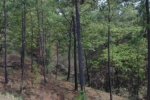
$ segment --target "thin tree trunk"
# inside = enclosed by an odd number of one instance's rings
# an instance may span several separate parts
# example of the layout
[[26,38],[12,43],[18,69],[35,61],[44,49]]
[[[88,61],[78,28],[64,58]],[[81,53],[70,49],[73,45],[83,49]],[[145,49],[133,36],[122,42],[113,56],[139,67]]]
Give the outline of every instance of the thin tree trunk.
[[[44,24],[44,20],[43,16],[44,18],[43,13],[43,8],[42,8],[40,13],[39,9],[39,5],[38,0],[36,1],[37,3],[37,9],[36,7],[37,11],[38,25],[39,31],[38,29],[40,37],[39,46],[40,50],[39,51],[40,59],[39,57],[40,64],[41,64],[43,68],[43,73],[44,81],[46,84],[46,73],[45,64],[45,60],[44,56],[45,54],[44,41],[44,32],[45,32],[43,24]],[[43,7],[43,3],[42,0],[40,1],[42,2],[40,2],[42,7]],[[41,17],[40,15],[41,12]]]
[[117,88],[117,95],[120,91],[120,85],[119,72],[117,68],[115,73],[116,77],[116,83],[115,81],[116,85],[115,83],[115,88]]
[[89,71],[88,60],[86,52],[84,50],[85,56],[86,68],[87,76],[87,80],[89,87],[90,85],[90,78]]
[[84,66],[85,68],[83,53],[83,49],[81,41],[81,37],[80,26],[80,13],[79,8],[80,4],[79,6],[80,3],[79,0],[76,0],[75,4],[76,14],[76,31],[77,35],[78,49],[78,56],[79,66],[80,80],[81,91],[84,91],[84,86],[85,82],[83,81],[85,81],[84,76]]
[[[43,55],[43,33],[42,35],[43,32],[42,27],[43,29],[42,24],[42,15],[41,8],[39,8],[39,4],[39,0],[36,0],[37,5],[36,9],[37,13],[38,27],[39,41],[38,40],[39,44],[39,51],[38,62],[40,67],[40,65],[43,66],[43,57],[42,59]],[[40,7],[41,5],[43,4],[40,4]],[[40,2],[41,3],[43,2]]]
[[[44,81],[46,84],[46,74],[45,61],[45,37],[44,39],[45,35],[44,24],[44,14],[43,9],[42,7],[42,11],[41,14],[42,12],[41,17],[42,17],[41,22],[42,33],[41,34],[41,41],[42,49],[41,47],[42,53],[42,57],[43,71]],[[43,8],[43,1],[41,0],[41,5]]]
[[43,30],[45,30],[44,33],[45,33],[44,36],[44,58],[45,70],[45,75],[49,73],[48,72],[47,62],[48,64],[47,59],[47,40],[46,33],[46,29]]
[[110,10],[110,0],[106,1],[108,2],[108,12],[109,10],[108,15],[108,70],[109,84],[109,88],[110,96],[110,100],[112,100],[112,87],[111,78],[110,65],[111,61],[110,63],[111,59],[110,61],[110,34],[111,30],[110,25],[111,19],[110,15],[111,11]]
[[[38,0],[36,0],[36,5],[37,3],[36,7],[37,17],[38,28],[38,32],[39,36],[41,36],[40,33],[41,35],[40,22],[40,15],[39,8],[39,4]],[[41,38],[39,39],[38,37],[39,41],[38,39],[39,45],[38,44],[39,48],[39,54],[37,60],[38,58],[38,64],[40,67],[40,62],[41,58],[40,60],[41,54]]]
[[69,39],[68,52],[68,73],[67,80],[71,79],[70,78],[71,68],[71,41],[72,39],[71,32],[69,32]]
[[56,64],[56,78],[57,80],[58,68],[59,56],[59,41],[57,41],[57,42],[56,46],[57,44],[56,48],[57,50],[56,51],[57,55],[56,60],[57,61]]
[[4,14],[4,61],[5,75],[5,84],[9,83],[8,82],[8,78],[7,69],[7,12],[6,7],[7,9],[6,4],[6,0],[3,0],[3,4]]
[[33,21],[31,13],[30,12],[31,24],[31,72],[33,72],[33,31],[34,33],[33,26]]
[[[48,59],[50,59],[50,58],[48,58],[48,50],[49,48],[47,48],[47,41],[48,41],[48,38],[47,35],[45,34],[45,62],[46,62],[45,67],[46,68],[46,74],[48,74],[49,72],[48,66],[47,66],[49,62],[49,60]],[[48,32],[46,31],[47,34]],[[47,29],[46,29],[47,30]]]
[[138,63],[139,61],[139,48],[137,48],[137,54],[136,58],[137,62],[136,65],[138,68],[137,77],[136,75],[137,83],[135,88],[135,92],[137,93],[135,93],[136,97],[137,100],[139,99],[139,95],[140,85],[140,72],[139,74],[140,70],[140,67]]
[[25,53],[26,39],[26,0],[23,0],[22,3],[23,8],[22,9],[22,44],[21,57],[21,70],[22,68],[21,77],[21,86],[20,90],[22,93],[23,88],[24,74],[24,61]]
[[146,12],[147,16],[146,15],[147,19],[147,23],[146,26],[147,32],[148,46],[148,69],[147,67],[148,80],[147,93],[147,100],[150,100],[150,22],[149,9],[149,0],[146,0],[145,4],[146,8]]

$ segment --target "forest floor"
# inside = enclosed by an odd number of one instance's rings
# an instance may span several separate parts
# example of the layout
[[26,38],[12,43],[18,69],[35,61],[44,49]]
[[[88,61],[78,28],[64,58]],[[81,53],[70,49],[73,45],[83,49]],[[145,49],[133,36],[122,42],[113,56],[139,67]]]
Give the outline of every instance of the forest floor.
[[[43,81],[42,76],[38,76],[40,77],[36,82],[34,75],[29,71],[25,71],[25,74],[24,89],[21,95],[19,94],[21,77],[19,76],[21,75],[20,70],[14,70],[16,71],[11,71],[11,73],[9,73],[9,83],[6,85],[3,84],[4,80],[2,72],[0,72],[0,92],[2,93],[6,93],[6,92],[14,95],[23,97],[24,99],[25,100],[75,100],[75,96],[76,98],[79,94],[79,92],[74,91],[74,84],[66,81],[56,80],[54,76],[52,75],[46,80],[48,80],[46,84]],[[93,89],[89,87],[87,87],[85,88],[86,92],[87,97],[88,95],[88,100],[109,100],[109,95],[108,93]],[[113,96],[114,100],[127,100],[127,99],[114,95]],[[11,98],[10,100],[12,100]]]
[[[17,97],[22,97],[23,99],[24,100],[77,100],[75,99],[79,94],[79,92],[75,91],[74,90],[74,84],[70,82],[64,81],[59,79],[59,75],[57,80],[53,74],[49,75],[47,75],[47,83],[44,83],[43,80],[43,76],[37,72],[42,72],[38,70],[35,71],[35,72],[31,73],[30,68],[27,67],[30,66],[30,60],[28,63],[26,60],[26,65],[27,65],[24,72],[24,78],[23,87],[24,87],[22,92],[20,95],[19,89],[20,91],[21,76],[21,72],[20,68],[16,69],[17,68],[8,67],[8,75],[9,81],[7,85],[4,84],[4,70],[1,66],[0,69],[0,100],[19,100],[17,99],[11,99],[13,98],[7,99],[2,99],[5,98],[3,94],[8,93],[13,95]],[[109,100],[109,93],[90,88],[91,87],[85,87],[86,94],[88,98],[88,100]],[[113,95],[113,100],[126,100],[128,99],[115,95]],[[12,59],[11,60],[12,62]]]

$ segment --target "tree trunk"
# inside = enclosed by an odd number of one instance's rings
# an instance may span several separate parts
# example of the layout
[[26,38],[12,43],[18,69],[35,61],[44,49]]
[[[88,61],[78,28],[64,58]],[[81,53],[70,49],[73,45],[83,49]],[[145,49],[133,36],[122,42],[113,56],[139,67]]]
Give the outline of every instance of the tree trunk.
[[46,82],[46,74],[45,59],[45,38],[43,37],[45,37],[44,22],[43,7],[43,1],[41,0],[40,2],[40,6],[42,6],[41,10],[40,8],[39,10],[39,4],[38,0],[36,1],[37,5],[36,10],[37,10],[37,14],[38,24],[38,29],[39,27],[38,32],[40,37],[39,41],[40,39],[39,44],[39,59],[38,57],[39,64],[43,67],[42,70],[45,84]]
[[75,29],[76,27],[75,23],[75,19],[74,15],[72,15],[72,19],[73,25],[72,30],[74,38],[74,71],[75,85],[75,90],[78,90],[78,77],[77,74],[78,76],[77,69],[77,48],[76,44],[77,46],[76,39],[76,33]]
[[33,31],[34,33],[33,26],[33,19],[31,14],[30,12],[31,24],[31,72],[33,72]]
[[[40,61],[41,60],[40,57],[41,57],[41,35],[40,34],[41,34],[41,28],[40,28],[40,12],[39,12],[39,3],[38,0],[36,0],[36,12],[37,12],[38,34],[40,36],[38,39],[38,41],[39,43],[38,44],[39,47],[38,48],[40,48],[38,49],[39,50],[39,53],[37,57],[38,57],[37,60],[38,60],[38,65],[40,66]],[[40,39],[39,39],[40,38]]]
[[80,80],[81,91],[84,91],[84,84],[85,84],[84,80],[85,82],[84,77],[84,66],[85,68],[83,53],[83,49],[81,41],[80,25],[80,15],[79,11],[80,13],[79,8],[80,4],[79,6],[80,3],[79,0],[76,0],[75,4],[76,14],[76,31],[77,35],[78,49],[78,56],[79,66]]
[[147,16],[146,15],[147,19],[147,23],[146,26],[147,32],[148,46],[148,65],[147,72],[148,76],[146,77],[148,77],[148,81],[147,92],[147,100],[150,100],[150,22],[149,9],[149,0],[146,0],[145,4],[146,8],[146,12]]
[[111,30],[110,25],[111,19],[110,12],[111,14],[110,8],[111,10],[110,5],[110,0],[106,1],[108,2],[108,45],[107,43],[108,47],[108,73],[109,85],[110,99],[111,100],[112,100],[112,90],[111,77],[110,64],[111,63],[110,60],[111,62],[110,57],[110,34]]
[[44,18],[43,5],[43,1],[41,0],[42,11],[41,9],[42,13],[41,11],[41,26],[42,30],[41,37],[41,45],[42,55],[42,59],[43,73],[44,81],[46,84],[46,72],[45,59],[45,36],[44,23]]
[[88,86],[90,86],[90,76],[89,71],[88,60],[86,52],[84,50],[85,54],[85,58],[86,66],[87,78]]
[[[45,59],[46,63],[45,66],[46,70],[46,74],[50,73],[49,72],[48,65],[50,57],[49,59],[48,56],[49,58],[48,53],[49,48],[46,47],[47,45],[48,38],[46,34],[45,34],[44,38],[45,37],[44,41],[45,39]],[[44,33],[49,33],[47,31]],[[46,28],[46,30],[47,30],[47,29]]]
[[26,39],[26,0],[23,0],[22,3],[23,8],[22,9],[22,44],[21,57],[21,70],[22,68],[21,77],[21,86],[20,90],[22,93],[23,88],[24,74],[24,63],[25,53]]
[[57,41],[57,42],[56,46],[57,44],[56,49],[56,54],[57,52],[56,56],[57,54],[56,61],[57,61],[56,64],[56,78],[57,80],[58,68],[59,56],[59,41]]
[[9,83],[8,82],[8,78],[7,69],[7,12],[6,8],[7,10],[6,4],[6,0],[3,0],[3,4],[4,14],[4,61],[5,75],[5,84]]
[[118,69],[116,69],[115,76],[116,78],[115,83],[115,88],[117,88],[117,92],[116,90],[117,94],[120,92],[120,81],[119,74],[120,74]]
[[67,80],[71,79],[70,78],[71,68],[71,39],[72,41],[71,30],[69,33],[69,39],[68,52],[68,73]]

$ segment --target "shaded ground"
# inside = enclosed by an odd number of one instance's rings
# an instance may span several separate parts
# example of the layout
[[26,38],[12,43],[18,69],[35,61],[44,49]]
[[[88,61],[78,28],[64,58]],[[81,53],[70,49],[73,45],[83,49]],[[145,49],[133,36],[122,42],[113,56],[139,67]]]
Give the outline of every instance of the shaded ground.
[[[79,92],[75,91],[74,90],[74,84],[66,81],[56,80],[54,76],[52,75],[48,75],[47,81],[46,85],[43,81],[43,76],[37,72],[41,72],[40,70],[36,70],[36,72],[31,73],[30,68],[28,68],[30,65],[30,61],[26,61],[24,80],[24,87],[21,95],[20,92],[19,94],[21,79],[21,72],[20,68],[14,69],[13,67],[9,67],[8,70],[9,83],[6,86],[4,83],[4,70],[0,65],[0,92],[3,93],[8,93],[12,94],[16,96],[21,96],[25,99],[23,100],[75,100],[75,99],[79,94]],[[85,88],[86,92],[87,97],[88,95],[88,100],[109,100],[109,94],[105,92],[100,91],[87,87]],[[113,94],[113,99],[116,100],[127,100],[127,99],[114,95]],[[14,59],[9,61],[11,66],[13,60],[15,60],[15,62],[19,61],[21,60],[16,60],[13,58]],[[6,97],[2,96],[1,95],[0,100],[3,98],[5,98]],[[7,100],[12,100],[14,99],[5,99]]]
[[[41,77],[37,80],[35,80],[35,78],[33,74],[28,74],[30,73],[29,71],[25,71],[25,78],[24,85],[24,89],[21,95],[25,100],[76,100],[74,99],[79,93],[73,90],[74,88],[74,84],[65,81],[55,80],[54,76],[51,75],[49,79],[46,80],[48,80],[47,84],[44,84],[42,81],[42,76],[38,76]],[[2,72],[0,72],[0,91],[3,92],[7,92],[11,93],[15,95],[19,95],[20,81],[20,70],[10,71],[12,69],[9,69],[9,83],[6,85],[3,84],[4,78],[3,80]],[[86,87],[86,93],[89,99],[90,100],[109,100],[109,94],[104,92],[92,89],[93,88]],[[125,100],[127,99],[117,96],[113,96],[114,100]]]

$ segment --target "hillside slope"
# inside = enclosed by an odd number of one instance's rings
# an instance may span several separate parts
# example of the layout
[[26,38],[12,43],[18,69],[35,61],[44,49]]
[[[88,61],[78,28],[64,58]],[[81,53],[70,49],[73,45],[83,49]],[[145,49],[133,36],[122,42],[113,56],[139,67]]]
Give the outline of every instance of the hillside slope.
[[[3,84],[4,79],[3,76],[2,68],[0,68],[0,92],[4,93],[8,92],[11,94],[18,96],[22,96],[24,99],[25,100],[75,100],[75,99],[79,94],[79,92],[74,91],[74,84],[66,81],[56,80],[54,76],[55,75],[49,75],[49,78],[47,78],[48,81],[45,85],[42,80],[43,80],[41,74],[37,79],[37,75],[35,78],[35,73],[29,73],[31,72],[26,70],[25,73],[24,89],[22,94],[19,94],[20,80],[21,82],[20,77],[21,71],[19,70],[14,70],[10,68],[9,69],[9,83],[6,85]],[[100,91],[87,87],[86,88],[86,95],[88,96],[88,100],[109,100],[109,94],[104,92]],[[127,99],[114,95],[113,96],[114,100],[127,100]]]

